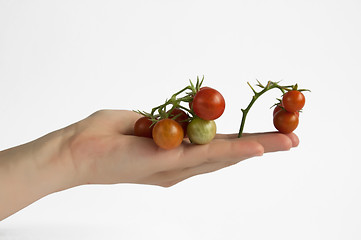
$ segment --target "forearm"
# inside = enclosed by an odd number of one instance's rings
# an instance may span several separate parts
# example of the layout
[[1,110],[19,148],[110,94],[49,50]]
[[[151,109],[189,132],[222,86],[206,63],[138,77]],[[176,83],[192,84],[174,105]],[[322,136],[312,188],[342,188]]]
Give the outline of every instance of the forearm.
[[31,142],[0,152],[0,220],[5,218],[41,198],[49,194],[69,188],[77,185],[75,169],[71,162],[71,157],[67,148],[68,140],[71,136],[71,132],[70,128],[60,130],[56,131]]

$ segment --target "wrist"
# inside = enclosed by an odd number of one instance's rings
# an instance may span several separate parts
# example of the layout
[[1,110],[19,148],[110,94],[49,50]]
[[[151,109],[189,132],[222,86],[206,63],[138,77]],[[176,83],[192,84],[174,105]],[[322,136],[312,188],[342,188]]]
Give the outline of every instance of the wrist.
[[0,187],[1,191],[0,198],[0,206],[7,206],[4,208],[0,208],[0,220],[5,218],[30,204],[47,195],[79,185],[79,183],[75,169],[72,164],[72,160],[67,147],[68,142],[72,135],[71,127],[69,127],[51,133],[31,142],[12,148],[0,152]]
[[38,177],[34,179],[38,184],[42,184],[42,188],[45,194],[49,194],[80,185],[75,166],[74,166],[69,149],[69,142],[73,135],[73,126],[67,127],[48,134],[30,143],[32,151],[32,164],[35,172],[39,173]]

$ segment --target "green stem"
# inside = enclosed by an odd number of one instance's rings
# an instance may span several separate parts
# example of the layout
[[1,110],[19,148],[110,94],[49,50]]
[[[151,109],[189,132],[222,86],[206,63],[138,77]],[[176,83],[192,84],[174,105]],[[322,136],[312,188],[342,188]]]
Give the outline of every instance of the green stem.
[[192,88],[188,86],[186,87],[174,94],[173,94],[171,98],[165,102],[165,103],[153,108],[151,112],[151,115],[154,115],[155,111],[161,109],[162,109],[166,106],[170,104],[180,104],[178,103],[182,100],[176,98],[177,96],[187,90],[192,90]]
[[[190,81],[190,85],[189,85],[181,90],[173,94],[170,99],[166,100],[166,102],[165,103],[160,105],[153,108],[152,109],[150,113],[143,112],[137,111],[139,113],[147,117],[151,118],[154,122],[159,120],[160,119],[168,118],[171,111],[175,108],[179,108],[187,112],[192,115],[193,118],[194,114],[192,110],[184,107],[180,105],[182,101],[183,102],[187,102],[187,103],[191,102],[193,98],[197,91],[199,91],[204,79],[204,75],[202,79],[200,82],[199,77],[197,77],[197,81],[195,87],[191,80]],[[190,93],[187,93],[186,96],[185,96],[178,98],[178,94],[179,95],[187,90],[190,90]],[[173,107],[167,111],[167,106],[171,105]]]
[[246,109],[241,109],[242,111],[242,119],[239,132],[238,134],[238,138],[242,137],[243,132],[246,118],[248,113],[250,109],[258,98],[266,92],[271,89],[276,88],[280,89],[284,94],[286,88],[290,86],[282,87],[284,86],[279,86],[278,84],[274,82],[268,81],[267,85],[264,87],[261,85],[259,86],[263,88],[263,90],[257,93],[249,83],[248,84],[251,88],[255,95],[253,96],[251,101]]
[[175,97],[181,93],[187,90],[191,90],[193,89],[189,86],[186,87],[174,94],[173,94],[172,98]]

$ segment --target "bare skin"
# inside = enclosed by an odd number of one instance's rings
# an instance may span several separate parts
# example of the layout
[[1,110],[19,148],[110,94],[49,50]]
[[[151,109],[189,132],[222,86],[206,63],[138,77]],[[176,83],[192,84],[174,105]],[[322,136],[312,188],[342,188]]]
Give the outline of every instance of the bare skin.
[[211,143],[204,145],[192,145],[187,139],[177,148],[170,150],[163,150],[156,146],[152,139],[133,136],[133,125],[140,115],[131,111],[117,110],[101,110],[78,122],[62,129],[58,130],[26,144],[5,150],[0,152],[0,220],[4,219],[23,208],[49,194],[77,186],[88,184],[109,184],[126,183],[147,184],[168,187],[196,175],[215,171],[234,164],[246,159],[262,155],[267,152],[284,151],[297,146],[299,141],[295,134],[266,133],[246,134],[239,140],[236,134],[218,134]]

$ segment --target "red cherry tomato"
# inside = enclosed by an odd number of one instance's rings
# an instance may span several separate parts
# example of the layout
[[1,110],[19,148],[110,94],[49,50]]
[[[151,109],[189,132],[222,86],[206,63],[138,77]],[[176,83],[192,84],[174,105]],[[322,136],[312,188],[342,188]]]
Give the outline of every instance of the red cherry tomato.
[[183,140],[184,134],[183,130],[179,123],[178,123],[174,120],[167,118],[169,119],[163,119],[156,123],[154,127],[152,132],[153,138],[156,144],[160,147],[164,149],[171,149],[175,148],[181,144]]
[[141,117],[135,122],[134,129],[134,135],[142,137],[145,137],[152,138],[152,132],[154,125],[152,127],[152,121],[147,117]]
[[296,113],[289,112],[282,109],[282,110],[277,112],[274,117],[273,120],[274,125],[277,130],[282,133],[290,133],[294,131],[297,127],[299,122],[299,119]]
[[[207,89],[211,87],[208,87],[204,86],[206,87],[202,87],[198,90],[200,91],[204,89]],[[189,102],[189,109],[192,109],[192,105],[193,101]],[[193,97],[194,99],[194,96]]]
[[305,98],[303,94],[300,91],[294,90],[290,91],[289,91],[283,95],[282,102],[283,107],[289,112],[297,112],[301,110],[305,104]]
[[174,108],[176,109],[173,109],[169,116],[169,118],[173,118],[172,119],[176,116],[179,116],[174,119],[174,120],[180,124],[184,132],[185,133],[186,133],[188,124],[189,124],[189,116],[182,110],[178,108]]
[[217,90],[207,87],[206,87],[198,91],[194,97],[192,105],[193,105],[193,110],[196,115],[201,118],[205,120],[214,120],[221,116],[223,114],[225,107],[225,101],[223,97]]

